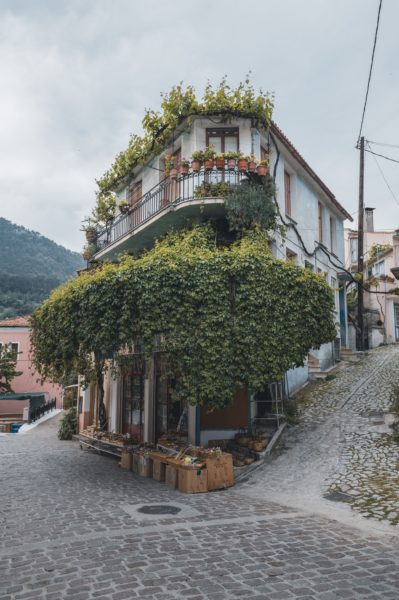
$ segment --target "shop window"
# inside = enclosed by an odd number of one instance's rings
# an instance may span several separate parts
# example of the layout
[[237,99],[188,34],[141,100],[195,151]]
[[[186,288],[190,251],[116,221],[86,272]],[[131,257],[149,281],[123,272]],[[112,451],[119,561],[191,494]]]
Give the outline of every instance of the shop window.
[[144,374],[143,361],[133,357],[131,371],[123,376],[122,385],[122,433],[128,433],[138,442],[143,441],[144,413]]
[[173,385],[173,381],[168,377],[164,355],[161,353],[155,353],[155,434],[157,439],[165,435],[169,435],[187,437],[187,404],[181,401],[173,401],[172,395]]

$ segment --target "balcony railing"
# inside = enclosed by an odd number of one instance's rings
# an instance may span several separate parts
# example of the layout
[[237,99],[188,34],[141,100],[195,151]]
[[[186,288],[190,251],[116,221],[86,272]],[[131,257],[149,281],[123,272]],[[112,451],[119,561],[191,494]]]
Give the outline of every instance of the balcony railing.
[[[158,214],[169,208],[191,200],[217,197],[223,198],[222,190],[217,188],[217,184],[237,185],[244,181],[251,179],[252,173],[241,172],[236,169],[223,171],[215,169],[208,171],[202,169],[198,172],[191,172],[186,175],[177,177],[176,179],[166,178],[150,190],[124,214],[118,215],[112,224],[100,231],[97,240],[99,251],[116,242],[135,230]],[[253,174],[253,178],[257,178],[257,174]]]

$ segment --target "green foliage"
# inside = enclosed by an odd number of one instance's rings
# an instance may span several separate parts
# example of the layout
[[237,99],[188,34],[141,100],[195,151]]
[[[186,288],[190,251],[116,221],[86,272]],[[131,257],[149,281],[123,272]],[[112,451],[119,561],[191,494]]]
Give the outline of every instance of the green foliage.
[[221,181],[215,183],[204,181],[194,189],[194,196],[196,199],[203,198],[216,198],[220,197],[225,199],[229,193],[231,186],[228,182]]
[[98,181],[97,203],[92,215],[93,222],[104,224],[107,219],[115,216],[115,198],[114,191],[121,183],[127,181],[135,166],[144,164],[153,155],[159,154],[165,147],[175,130],[183,120],[198,115],[209,115],[217,113],[225,116],[227,120],[235,116],[251,117],[262,127],[267,129],[270,124],[273,106],[273,98],[261,91],[256,92],[248,78],[235,88],[228,86],[227,81],[224,77],[218,86],[213,87],[210,83],[206,86],[202,101],[198,100],[194,88],[188,85],[184,90],[182,84],[172,87],[169,93],[161,94],[162,99],[160,113],[150,109],[146,111],[142,124],[144,132],[143,136],[132,135],[126,150],[118,154],[113,164]]
[[377,244],[373,244],[368,252],[368,258],[367,262],[369,263],[373,262],[378,259],[379,255],[384,253],[392,249],[392,245],[388,244],[381,244],[375,243]]
[[61,420],[58,432],[58,438],[61,440],[72,440],[72,435],[76,433],[77,423],[76,407],[72,407],[67,410],[63,416],[62,420]]
[[22,374],[22,372],[16,370],[17,354],[8,347],[0,347],[0,393],[12,392],[11,381],[16,377]]
[[277,214],[276,203],[274,202],[275,186],[272,177],[266,176],[265,185],[251,184],[236,186],[232,186],[228,191],[225,203],[227,219],[231,230],[236,231],[241,231],[251,229],[259,225],[266,230],[272,229],[277,227]]
[[5,219],[0,218],[0,282],[0,319],[22,315],[30,314],[59,284],[75,274],[77,269],[84,266],[83,261],[79,254],[68,250],[36,232],[30,231]]
[[288,369],[302,364],[309,350],[333,339],[336,334],[332,293],[326,282],[316,275],[302,268],[275,259],[269,251],[267,234],[257,228],[226,249],[215,246],[215,232],[207,225],[183,232],[170,234],[140,258],[124,257],[119,264],[104,265],[93,273],[84,274],[55,291],[34,314],[31,339],[35,366],[42,375],[57,381],[63,378],[67,372],[80,372],[89,380],[98,380],[106,367],[105,358],[115,356],[121,349],[140,348],[149,357],[155,348],[165,353],[170,373],[176,381],[174,396],[211,409],[225,406],[230,402],[236,385],[256,391],[262,390],[267,383],[281,378]]

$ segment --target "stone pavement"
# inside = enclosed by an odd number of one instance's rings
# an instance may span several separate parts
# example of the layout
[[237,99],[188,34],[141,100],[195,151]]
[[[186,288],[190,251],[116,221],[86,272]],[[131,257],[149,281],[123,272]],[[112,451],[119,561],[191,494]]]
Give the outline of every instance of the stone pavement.
[[[379,396],[385,382],[384,367],[394,368],[399,355],[396,350],[382,349],[341,373],[335,380],[319,386],[320,407],[309,399],[300,425],[289,430],[286,438],[287,448],[281,455],[254,474],[252,480],[225,491],[193,496],[181,494],[153,481],[119,469],[115,460],[80,450],[77,442],[59,442],[56,437],[57,417],[22,436],[0,436],[0,600],[45,599],[98,600],[149,599],[228,600],[236,598],[274,600],[306,599],[327,600],[352,599],[395,600],[399,598],[399,537],[395,526],[372,528],[371,522],[358,516],[359,523],[346,522],[336,507],[341,504],[321,498],[341,471],[340,486],[355,462],[351,460],[350,410],[357,428],[367,417],[361,416],[371,408],[356,389],[357,373],[362,377],[372,376],[367,385]],[[137,505],[158,503],[185,507],[181,515],[137,516]],[[299,502],[300,492],[305,494],[305,501]],[[329,448],[334,440],[338,446]]]
[[346,364],[331,381],[320,382],[305,390],[300,402],[299,424],[288,431],[285,437],[283,450],[277,458],[263,467],[262,474],[252,478],[245,486],[252,497],[263,497],[293,506],[356,522],[355,515],[349,515],[348,507],[333,505],[332,501],[347,503],[360,515],[397,525],[399,521],[399,444],[384,421],[384,414],[389,412],[396,386],[399,382],[399,346],[391,345],[368,352],[359,362]]

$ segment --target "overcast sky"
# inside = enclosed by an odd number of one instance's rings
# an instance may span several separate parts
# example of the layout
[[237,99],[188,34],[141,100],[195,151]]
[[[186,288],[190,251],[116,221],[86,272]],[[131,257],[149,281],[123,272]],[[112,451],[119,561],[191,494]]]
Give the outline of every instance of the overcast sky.
[[[72,249],[80,250],[84,240],[79,225],[95,202],[95,181],[111,164],[116,154],[126,147],[131,132],[140,132],[144,107],[159,108],[161,92],[182,80],[202,91],[208,79],[217,84],[225,73],[235,85],[251,69],[255,86],[276,92],[274,119],[349,212],[356,213],[358,188],[358,153],[355,149],[365,92],[379,0],[254,0],[244,3],[237,0],[203,0],[199,2],[148,0],[0,0],[0,216],[35,230]],[[399,146],[399,77],[398,45],[399,1],[383,0],[375,63],[364,129],[366,139]],[[371,154],[366,156],[365,205],[376,207],[375,220],[378,228],[399,228],[399,207],[386,185]],[[384,174],[399,203],[399,164],[378,159]],[[373,145],[375,151],[399,159],[399,149]]]

